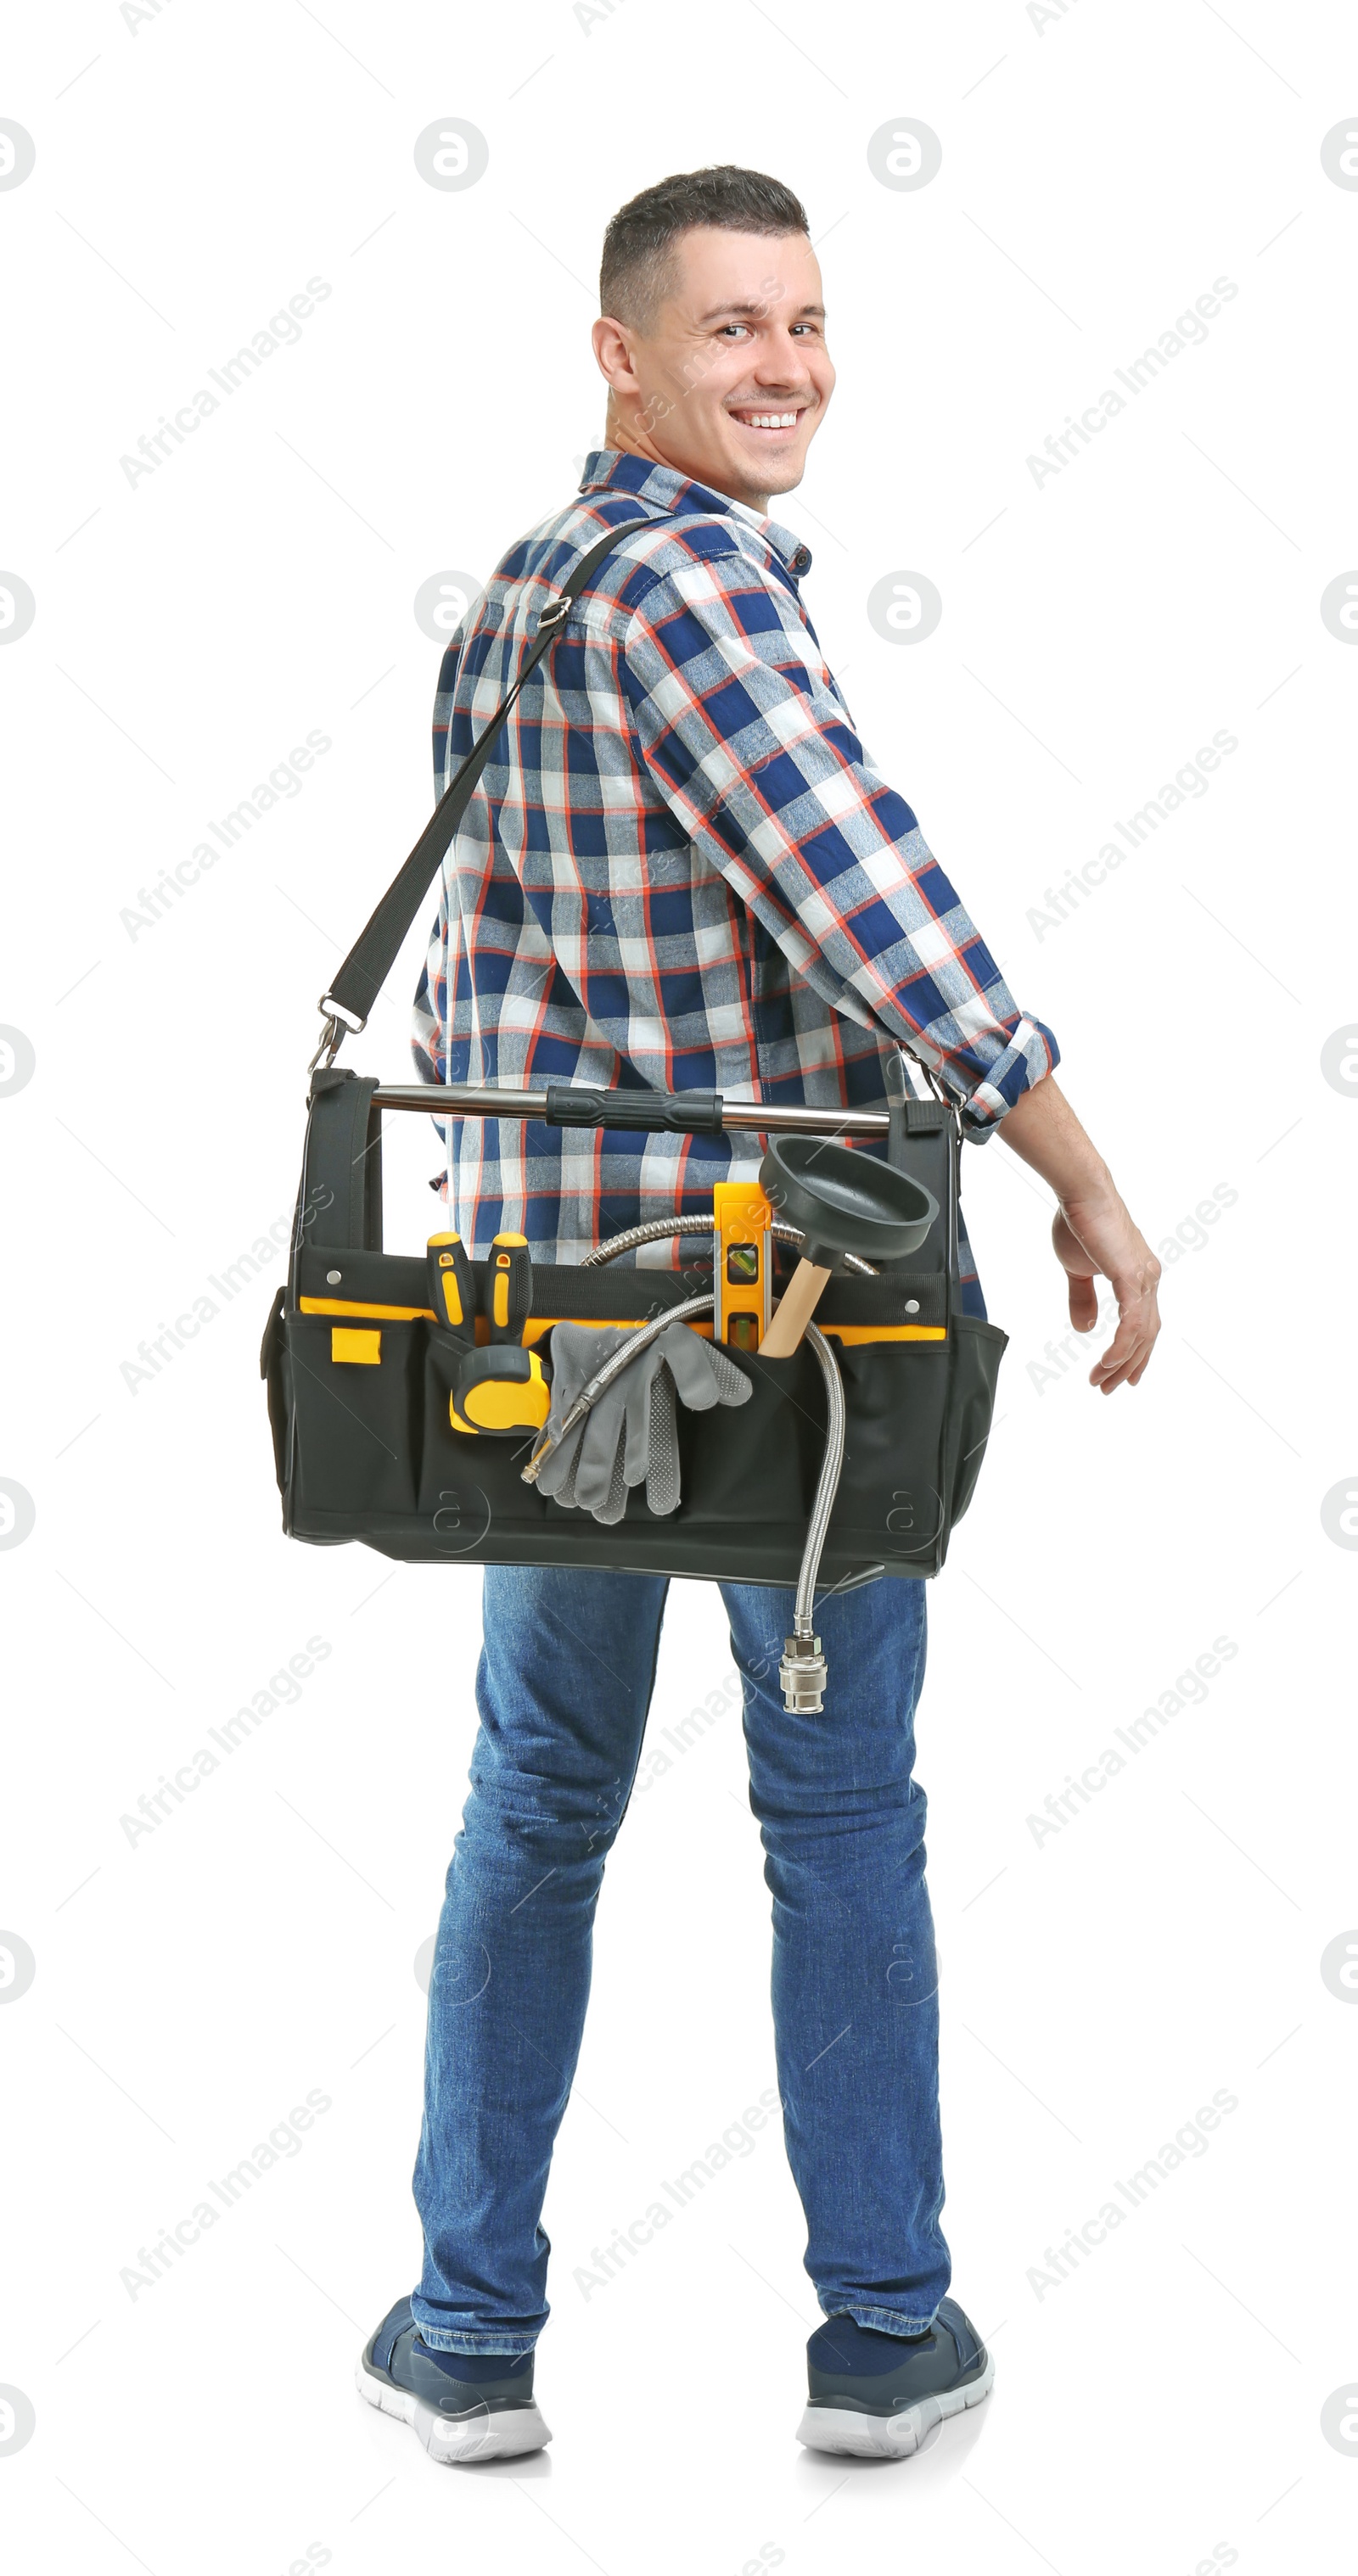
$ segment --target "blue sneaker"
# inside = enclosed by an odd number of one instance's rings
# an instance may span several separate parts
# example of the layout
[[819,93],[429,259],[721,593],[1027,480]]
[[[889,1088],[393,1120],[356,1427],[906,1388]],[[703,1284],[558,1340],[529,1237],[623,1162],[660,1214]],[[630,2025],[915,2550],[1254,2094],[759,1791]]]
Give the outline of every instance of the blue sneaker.
[[918,2449],[926,2436],[943,2419],[980,2404],[994,2383],[994,2363],[961,2307],[950,2297],[941,2300],[933,2327],[923,2335],[909,2338],[862,2328],[848,2315],[834,2315],[808,2342],[809,2401],[797,2435],[803,2445],[817,2450],[863,2457],[904,2458]]
[[474,2463],[540,2451],[553,2438],[533,2399],[533,2351],[511,2356],[436,2353],[423,2343],[407,2297],[395,2305],[365,2346],[357,2368],[356,2384],[364,2401],[413,2428],[431,2458],[441,2464]]

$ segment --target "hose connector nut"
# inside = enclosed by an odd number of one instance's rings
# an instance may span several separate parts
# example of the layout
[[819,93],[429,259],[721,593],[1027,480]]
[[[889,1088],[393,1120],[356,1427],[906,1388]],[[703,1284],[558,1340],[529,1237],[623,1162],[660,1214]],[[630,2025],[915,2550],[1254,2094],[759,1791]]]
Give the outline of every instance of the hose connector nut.
[[827,1666],[818,1635],[788,1637],[785,1641],[779,1676],[786,1710],[793,1713],[821,1713],[827,1682]]

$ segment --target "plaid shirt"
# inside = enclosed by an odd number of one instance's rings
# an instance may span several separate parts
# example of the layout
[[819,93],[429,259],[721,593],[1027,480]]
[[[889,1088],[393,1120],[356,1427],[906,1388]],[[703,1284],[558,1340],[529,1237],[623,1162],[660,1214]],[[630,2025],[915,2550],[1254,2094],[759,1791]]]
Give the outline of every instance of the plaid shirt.
[[[967,1133],[981,1138],[1059,1058],[1051,1032],[1020,1011],[903,798],[874,771],[824,659],[797,589],[811,555],[791,532],[665,467],[606,449],[590,455],[578,498],[512,545],[445,652],[435,708],[434,777],[440,794],[510,686],[538,619],[573,563],[608,524],[653,519],[608,556],[509,718],[446,859],[440,909],[415,1006],[415,1055],[422,1078],[540,1088],[549,1080],[663,1089],[712,1087],[741,1100],[885,1108],[883,1055],[903,1042],[956,1096]],[[599,1241],[641,1221],[706,1208],[714,1180],[757,1176],[758,1140],[656,1136],[472,1120],[451,1122],[456,1228],[478,1256],[501,1227],[521,1231],[543,1260],[576,1262]],[[662,1241],[639,1257],[673,1267],[679,1248]]]

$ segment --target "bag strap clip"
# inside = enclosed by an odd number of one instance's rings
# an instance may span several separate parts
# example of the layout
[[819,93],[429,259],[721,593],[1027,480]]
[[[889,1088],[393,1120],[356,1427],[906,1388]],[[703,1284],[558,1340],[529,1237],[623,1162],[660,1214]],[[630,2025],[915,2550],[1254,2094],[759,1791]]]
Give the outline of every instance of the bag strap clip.
[[325,1023],[321,1038],[307,1067],[308,1074],[332,1066],[345,1035],[362,1033],[367,1024],[366,1020],[348,1011],[327,992],[318,999],[317,1008]]

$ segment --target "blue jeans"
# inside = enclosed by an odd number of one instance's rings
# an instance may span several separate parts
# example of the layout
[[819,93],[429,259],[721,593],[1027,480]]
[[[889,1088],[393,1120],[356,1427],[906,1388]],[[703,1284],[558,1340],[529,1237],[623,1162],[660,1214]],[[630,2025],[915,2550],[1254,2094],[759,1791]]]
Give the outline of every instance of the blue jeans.
[[[470,1792],[448,1874],[429,1997],[424,2118],[414,2181],[426,2252],[413,2312],[426,2342],[443,2351],[511,2354],[534,2343],[546,2320],[549,2241],[539,2222],[554,2141],[571,2090],[589,1993],[593,1918],[607,1854],[627,1807],[640,1754],[668,1588],[665,1579],[626,1573],[488,1568],[484,1580],[484,1636]],[[760,1824],[773,1921],[772,2000],[786,2151],[808,2225],[806,2267],[824,2311],[897,2334],[925,2331],[949,2285],[938,2107],[937,1975],[923,1842],[925,1797],[913,1780],[913,1714],[925,1660],[924,1583],[888,1578],[862,1590],[828,1595],[816,1610],[831,1679],[822,1716],[788,1715],[778,1685],[778,1656],[792,1623],[792,1591],[722,1583],[743,1699],[752,1809]]]

